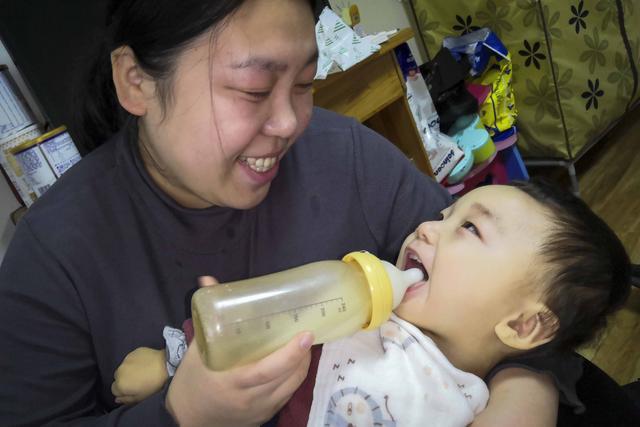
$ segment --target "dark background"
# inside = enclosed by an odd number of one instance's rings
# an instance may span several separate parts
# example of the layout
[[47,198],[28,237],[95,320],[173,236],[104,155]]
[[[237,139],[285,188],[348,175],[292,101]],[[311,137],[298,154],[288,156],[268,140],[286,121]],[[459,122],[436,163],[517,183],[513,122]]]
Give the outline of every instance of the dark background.
[[71,124],[73,116],[73,86],[91,55],[104,27],[107,0],[0,0],[0,38],[43,113],[47,122],[48,128]]

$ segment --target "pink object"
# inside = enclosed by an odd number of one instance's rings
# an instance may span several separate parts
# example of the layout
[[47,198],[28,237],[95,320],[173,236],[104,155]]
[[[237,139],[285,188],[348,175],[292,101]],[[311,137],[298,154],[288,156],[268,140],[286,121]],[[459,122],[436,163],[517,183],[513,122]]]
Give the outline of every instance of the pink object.
[[469,83],[466,87],[469,92],[477,99],[478,105],[482,105],[491,92],[491,87],[489,86],[477,84]]
[[496,149],[497,151],[501,151],[513,145],[517,142],[517,134],[514,133],[513,135],[501,141],[497,142],[493,141],[495,142]]
[[462,182],[451,186],[447,186],[446,188],[451,196],[458,193],[462,191],[465,187],[465,186],[464,182]]

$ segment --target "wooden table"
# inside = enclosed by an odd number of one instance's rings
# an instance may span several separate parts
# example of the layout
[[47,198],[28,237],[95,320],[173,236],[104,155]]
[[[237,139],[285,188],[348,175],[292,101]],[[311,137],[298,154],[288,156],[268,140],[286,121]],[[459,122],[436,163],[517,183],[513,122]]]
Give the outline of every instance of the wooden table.
[[429,160],[406,98],[406,90],[403,74],[399,66],[393,49],[413,37],[413,31],[408,28],[398,32],[389,40],[381,45],[380,51],[345,71],[331,74],[324,80],[315,80],[314,85],[314,104],[321,107],[353,117],[384,136],[402,150],[423,173],[433,176]]

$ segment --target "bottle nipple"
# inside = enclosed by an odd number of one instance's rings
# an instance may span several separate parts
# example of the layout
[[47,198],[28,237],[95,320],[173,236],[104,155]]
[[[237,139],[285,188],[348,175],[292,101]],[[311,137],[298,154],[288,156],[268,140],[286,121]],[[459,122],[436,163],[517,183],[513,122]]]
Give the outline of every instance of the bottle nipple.
[[399,269],[389,262],[381,261],[387,273],[392,284],[393,294],[393,300],[392,309],[395,309],[401,302],[407,289],[412,285],[423,280],[424,280],[424,274],[419,268],[412,268],[404,271]]

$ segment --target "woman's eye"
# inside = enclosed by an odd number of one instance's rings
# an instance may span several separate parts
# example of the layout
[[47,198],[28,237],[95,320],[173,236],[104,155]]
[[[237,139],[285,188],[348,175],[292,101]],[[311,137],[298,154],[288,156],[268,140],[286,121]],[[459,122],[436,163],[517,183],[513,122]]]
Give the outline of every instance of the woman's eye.
[[313,83],[305,83],[297,85],[298,89],[303,92],[306,92],[312,89]]
[[476,226],[472,223],[468,221],[465,221],[462,225],[461,227],[466,229],[477,236],[480,237],[480,233]]
[[244,93],[253,99],[253,100],[258,101],[266,99],[270,94],[270,92],[255,92],[245,91]]

